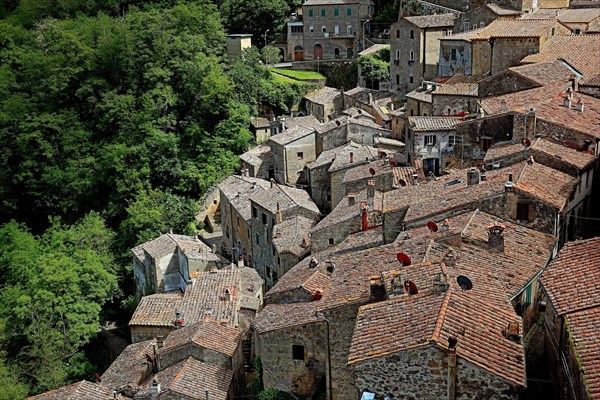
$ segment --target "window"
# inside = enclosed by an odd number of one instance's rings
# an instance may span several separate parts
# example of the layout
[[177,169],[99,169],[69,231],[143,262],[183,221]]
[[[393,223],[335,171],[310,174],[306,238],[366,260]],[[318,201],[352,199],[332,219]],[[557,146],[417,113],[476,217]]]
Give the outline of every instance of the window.
[[482,28],[486,25],[485,24],[482,20],[482,22],[480,22],[480,28]]
[[435,145],[436,143],[436,135],[424,135],[425,145]]
[[555,34],[555,28],[552,28],[551,33],[552,36],[556,35]]
[[396,84],[399,85],[400,83],[400,75],[398,74],[396,74],[396,78],[395,81],[396,79]]
[[297,152],[297,159],[302,160],[303,158],[303,152]]
[[329,238],[328,240],[328,244],[331,245],[335,244],[334,243],[334,239],[333,238]]
[[396,57],[394,58],[399,59],[400,57],[400,50],[396,50]]
[[520,202],[518,203],[517,204],[517,220],[528,221],[529,221],[529,203],[524,202]]
[[483,151],[486,152],[491,146],[491,139],[489,138],[482,138],[481,141],[481,146]]
[[257,218],[258,214],[256,207],[252,207],[252,210],[253,218]]
[[302,33],[303,31],[303,26],[292,26],[291,28],[291,32],[294,33]]
[[451,61],[456,61],[457,57],[457,49],[453,48],[451,50],[451,58],[450,56]]
[[414,61],[414,51],[412,50],[410,50],[409,55],[409,61]]
[[304,361],[304,346],[302,345],[292,345],[292,358],[295,360],[300,360]]
[[352,27],[351,25],[347,25],[347,35],[350,35],[348,36],[352,35]]
[[411,29],[409,32],[409,37],[410,39],[414,39],[414,30]]
[[448,143],[450,146],[454,146],[458,144],[462,144],[462,136],[452,135],[450,135],[448,139]]
[[400,38],[400,30],[396,30],[396,38]]
[[464,31],[468,31],[470,28],[470,22],[466,21],[463,24],[463,29]]
[[309,26],[309,31],[312,32],[314,32],[314,26],[312,25]]
[[327,32],[326,26],[322,26],[322,32],[325,33]]
[[448,34],[448,30],[447,29],[443,29],[442,34],[442,36],[446,36]]
[[413,83],[414,79],[413,76],[410,76],[409,79],[409,83]]
[[265,213],[262,213],[262,223],[265,224],[267,223],[267,217]]
[[334,10],[334,16],[339,16],[339,10],[340,9],[336,8]]
[[258,233],[256,233],[255,236],[255,242],[256,244],[260,244],[260,237]]
[[574,30],[574,34],[578,34],[577,35],[581,34],[581,30],[577,28],[577,29]]
[[351,16],[352,14],[352,10],[351,8],[347,8],[347,16]]
[[313,17],[314,15],[313,10],[311,9],[308,10],[308,15],[309,17]]
[[321,16],[324,17],[326,16],[326,10],[327,9],[323,8],[321,10]]

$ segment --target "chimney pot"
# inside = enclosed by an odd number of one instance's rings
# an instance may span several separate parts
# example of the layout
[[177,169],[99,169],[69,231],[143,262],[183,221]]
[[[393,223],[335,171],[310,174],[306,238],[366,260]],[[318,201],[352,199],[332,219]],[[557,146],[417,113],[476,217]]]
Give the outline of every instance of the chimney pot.
[[348,197],[348,205],[351,206],[355,205],[356,200],[355,199],[355,195],[353,194],[349,194]]
[[504,238],[503,233],[505,229],[504,225],[495,223],[488,227],[488,245],[490,251],[500,252],[504,252]]
[[383,284],[381,276],[377,275],[370,276],[370,301],[375,302],[382,301],[387,299],[387,297],[385,289],[385,285]]
[[156,338],[156,342],[157,346],[159,349],[163,347],[164,341],[164,337],[162,336],[157,336]]
[[469,186],[474,185],[478,185],[480,182],[480,173],[478,169],[474,167],[471,167],[467,172],[467,185]]
[[349,155],[349,162],[352,163],[353,163],[354,156],[353,152],[350,152]]

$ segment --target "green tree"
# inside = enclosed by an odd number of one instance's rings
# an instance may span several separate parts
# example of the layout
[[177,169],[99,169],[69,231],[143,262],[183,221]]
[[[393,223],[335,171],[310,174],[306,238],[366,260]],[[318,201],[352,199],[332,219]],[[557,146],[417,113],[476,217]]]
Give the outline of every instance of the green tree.
[[233,33],[248,33],[253,35],[253,39],[257,47],[261,48],[265,46],[265,32],[267,32],[267,42],[274,37],[274,34],[283,27],[285,19],[290,13],[290,5],[284,0],[248,0],[244,1],[234,0],[224,0],[220,7],[224,25],[228,32]]

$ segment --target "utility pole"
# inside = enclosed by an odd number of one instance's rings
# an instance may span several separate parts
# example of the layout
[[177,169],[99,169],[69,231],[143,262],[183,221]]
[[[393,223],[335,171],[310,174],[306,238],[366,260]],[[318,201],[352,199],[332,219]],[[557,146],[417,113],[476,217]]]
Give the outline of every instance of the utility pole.
[[263,50],[265,54],[265,67],[268,63],[267,56],[267,49],[266,51],[267,43],[267,34],[270,30],[271,29],[267,29],[264,33],[264,48]]

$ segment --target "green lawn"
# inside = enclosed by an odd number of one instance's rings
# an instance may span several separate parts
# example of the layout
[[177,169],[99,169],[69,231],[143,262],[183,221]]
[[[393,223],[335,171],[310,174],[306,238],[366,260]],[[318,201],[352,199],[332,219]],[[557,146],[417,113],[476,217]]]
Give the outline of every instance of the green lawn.
[[295,85],[305,85],[309,83],[305,82],[294,79],[275,73],[271,72],[272,75],[275,81],[281,83]]
[[311,71],[304,71],[296,70],[282,69],[276,68],[278,69],[271,69],[278,74],[287,76],[295,79],[304,80],[325,80],[326,78],[325,76],[317,72]]

